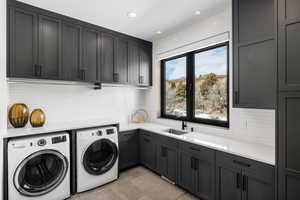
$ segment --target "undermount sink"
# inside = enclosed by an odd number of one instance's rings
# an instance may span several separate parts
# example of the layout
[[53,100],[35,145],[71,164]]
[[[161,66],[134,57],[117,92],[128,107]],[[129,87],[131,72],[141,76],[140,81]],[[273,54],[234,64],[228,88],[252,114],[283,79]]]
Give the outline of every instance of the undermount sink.
[[165,132],[176,135],[183,135],[189,133],[186,131],[175,129],[168,129],[163,132]]

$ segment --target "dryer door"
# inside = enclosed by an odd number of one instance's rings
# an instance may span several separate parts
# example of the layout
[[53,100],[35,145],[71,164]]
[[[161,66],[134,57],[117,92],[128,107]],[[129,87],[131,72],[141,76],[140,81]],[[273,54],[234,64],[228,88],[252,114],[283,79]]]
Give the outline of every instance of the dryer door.
[[83,160],[83,165],[86,171],[90,174],[95,175],[99,175],[103,174],[108,171],[113,167],[117,160],[118,156],[118,149],[115,143],[107,139],[100,139],[91,144],[84,153]]
[[22,161],[15,172],[14,177],[14,184],[16,188],[22,195],[27,196],[40,196],[52,191],[62,182],[67,172],[68,168],[68,162],[64,155],[54,150],[42,150],[32,154]]

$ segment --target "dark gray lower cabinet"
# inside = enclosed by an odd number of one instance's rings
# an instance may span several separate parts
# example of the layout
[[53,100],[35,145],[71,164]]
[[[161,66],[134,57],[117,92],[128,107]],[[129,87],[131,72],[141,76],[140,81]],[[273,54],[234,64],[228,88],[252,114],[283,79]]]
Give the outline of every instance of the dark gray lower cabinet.
[[148,131],[141,130],[140,133],[140,158],[141,164],[152,170],[156,171],[157,167],[156,162],[157,161],[156,156],[156,142],[155,135],[152,133]]
[[167,178],[171,181],[175,183],[177,180],[177,173],[178,153],[178,142],[174,139],[162,136],[158,136],[157,139],[158,142],[157,147],[157,171],[163,176]]
[[119,135],[119,166],[120,170],[121,170],[138,165],[140,163],[139,156],[140,158],[139,151],[139,135],[137,130],[133,130],[131,131],[120,132]]
[[213,150],[196,145],[187,143],[180,143],[180,147],[179,160],[178,164],[179,166],[178,180],[178,184],[192,193],[204,200],[211,200],[215,199],[215,151]]
[[217,200],[275,200],[275,174],[274,167],[266,164],[240,157],[221,152],[217,152],[216,161],[216,168],[217,186],[216,188]]

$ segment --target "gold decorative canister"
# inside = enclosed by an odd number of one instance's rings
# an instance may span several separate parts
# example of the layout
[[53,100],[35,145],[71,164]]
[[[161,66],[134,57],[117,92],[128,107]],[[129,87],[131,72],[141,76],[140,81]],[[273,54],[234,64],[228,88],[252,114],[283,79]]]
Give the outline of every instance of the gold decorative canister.
[[8,117],[11,124],[14,128],[20,128],[25,127],[28,122],[29,116],[29,111],[28,107],[24,104],[20,103],[12,105],[9,111],[9,115]]
[[30,122],[33,128],[34,127],[42,127],[44,124],[46,120],[46,118],[45,113],[41,110],[43,109],[36,109],[32,111],[30,118]]

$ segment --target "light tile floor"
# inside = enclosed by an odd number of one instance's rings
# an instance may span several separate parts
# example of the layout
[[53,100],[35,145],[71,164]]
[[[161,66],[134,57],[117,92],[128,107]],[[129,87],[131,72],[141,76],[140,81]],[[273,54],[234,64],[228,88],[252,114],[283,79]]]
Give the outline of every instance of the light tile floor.
[[152,172],[142,167],[135,167],[137,168],[130,169],[120,174],[120,178],[116,181],[99,188],[86,192],[75,195],[68,200],[199,200],[199,199],[189,194],[176,186],[171,184],[164,180],[160,177]]

